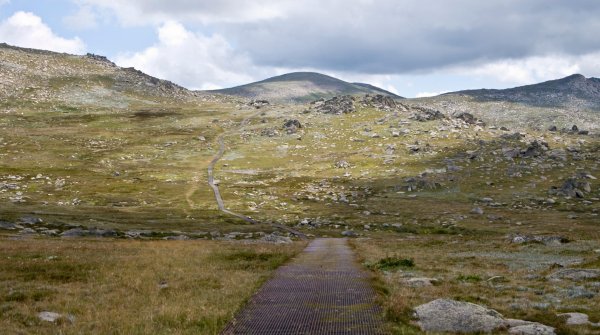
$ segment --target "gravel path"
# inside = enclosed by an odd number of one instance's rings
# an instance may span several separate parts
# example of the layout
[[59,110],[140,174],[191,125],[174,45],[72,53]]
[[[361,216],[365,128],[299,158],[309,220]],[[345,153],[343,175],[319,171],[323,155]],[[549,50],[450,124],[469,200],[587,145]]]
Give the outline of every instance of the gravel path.
[[[214,193],[217,204],[219,210],[227,214],[243,220],[251,224],[259,224],[260,222],[250,217],[231,211],[226,208],[219,189],[218,184],[215,183],[214,174],[214,169],[217,162],[223,157],[225,150],[224,138],[226,133],[219,135],[217,140],[219,145],[219,150],[208,165],[207,173],[208,177],[207,181]],[[273,227],[289,232],[305,240],[307,236],[303,233],[281,224],[273,223],[268,223]],[[241,128],[248,124],[251,117],[248,117],[241,122]]]
[[221,334],[385,334],[381,310],[374,302],[375,294],[369,283],[369,275],[359,267],[345,239],[322,238],[315,240],[297,257],[290,263],[279,268],[274,275],[251,299],[245,308],[241,310]]

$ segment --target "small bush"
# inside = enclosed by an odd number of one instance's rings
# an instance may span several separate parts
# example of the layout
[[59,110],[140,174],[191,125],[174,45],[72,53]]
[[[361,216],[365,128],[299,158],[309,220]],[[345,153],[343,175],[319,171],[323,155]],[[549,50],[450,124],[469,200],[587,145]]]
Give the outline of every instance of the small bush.
[[374,269],[385,271],[395,270],[396,269],[405,267],[406,268],[410,268],[415,266],[413,259],[406,259],[394,257],[387,257],[382,259],[381,259],[376,263],[368,265],[369,268]]

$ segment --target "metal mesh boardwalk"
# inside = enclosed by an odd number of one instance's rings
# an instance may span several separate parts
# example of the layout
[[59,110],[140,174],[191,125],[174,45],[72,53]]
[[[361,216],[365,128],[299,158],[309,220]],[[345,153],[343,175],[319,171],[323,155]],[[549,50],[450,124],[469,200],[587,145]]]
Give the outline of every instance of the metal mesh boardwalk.
[[344,239],[315,239],[301,254],[290,263],[278,269],[275,274],[251,299],[245,308],[241,310],[221,334],[385,334],[380,308],[374,303],[375,294],[368,282],[368,274],[361,270],[355,262],[353,253]]

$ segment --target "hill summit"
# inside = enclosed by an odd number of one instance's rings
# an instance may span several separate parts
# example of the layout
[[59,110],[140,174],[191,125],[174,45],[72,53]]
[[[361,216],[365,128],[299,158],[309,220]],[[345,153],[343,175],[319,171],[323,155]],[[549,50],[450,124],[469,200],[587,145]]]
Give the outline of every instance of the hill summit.
[[330,98],[335,96],[344,95],[380,94],[396,98],[403,98],[393,93],[369,84],[359,83],[351,83],[323,74],[312,72],[294,72],[270,78],[260,81],[230,88],[212,91],[212,92],[241,97],[256,99],[264,99],[272,101],[285,102],[305,102],[315,100],[321,98]]
[[516,102],[539,107],[554,107],[581,108],[600,109],[600,78],[587,78],[580,74],[574,74],[563,78],[535,84],[500,90],[496,89],[483,89],[460,91],[447,94],[459,94],[471,96],[481,101],[505,101]]

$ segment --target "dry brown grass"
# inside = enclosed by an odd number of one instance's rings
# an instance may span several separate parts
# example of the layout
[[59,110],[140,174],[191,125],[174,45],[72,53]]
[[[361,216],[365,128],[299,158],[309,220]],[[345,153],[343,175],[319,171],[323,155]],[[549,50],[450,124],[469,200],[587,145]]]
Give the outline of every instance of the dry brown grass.
[[[104,334],[216,334],[233,314],[270,274],[279,265],[302,249],[302,243],[285,246],[262,244],[248,244],[208,241],[145,241],[32,239],[28,240],[0,240],[0,328],[4,334],[83,334],[87,333]],[[73,322],[64,319],[54,323],[40,321],[36,315],[42,311],[52,311],[75,317]],[[168,288],[159,288],[160,282],[167,282]]]

